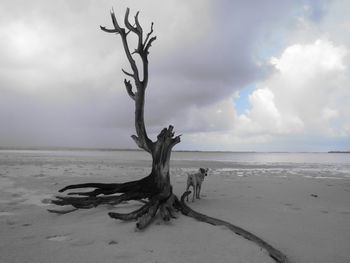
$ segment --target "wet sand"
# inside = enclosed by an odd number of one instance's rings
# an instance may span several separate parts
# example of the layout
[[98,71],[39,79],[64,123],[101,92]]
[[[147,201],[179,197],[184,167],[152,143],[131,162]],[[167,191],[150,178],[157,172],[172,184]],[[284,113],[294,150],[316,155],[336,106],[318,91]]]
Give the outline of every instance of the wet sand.
[[[46,209],[54,207],[48,202],[58,189],[68,184],[88,182],[123,182],[143,177],[150,171],[149,161],[115,161],[91,157],[71,157],[67,159],[57,156],[46,159],[32,157],[19,160],[8,158],[1,159],[0,185],[0,261],[5,263],[42,262],[160,262],[274,262],[267,254],[254,244],[222,228],[201,223],[179,214],[177,219],[167,223],[157,218],[145,231],[135,231],[135,222],[123,222],[109,218],[106,212],[113,211],[124,212],[136,209],[142,204],[132,201],[116,207],[103,206],[87,210],[80,210],[64,215],[49,214]],[[185,189],[187,172],[194,171],[200,167],[210,167],[210,175],[205,179],[202,189],[202,199],[188,204],[195,210],[230,222],[258,235],[285,253],[292,262],[345,263],[350,262],[350,178],[340,174],[327,177],[324,171],[282,166],[277,169],[268,165],[238,164],[210,161],[184,161],[172,161],[171,178],[175,193],[180,196]]]

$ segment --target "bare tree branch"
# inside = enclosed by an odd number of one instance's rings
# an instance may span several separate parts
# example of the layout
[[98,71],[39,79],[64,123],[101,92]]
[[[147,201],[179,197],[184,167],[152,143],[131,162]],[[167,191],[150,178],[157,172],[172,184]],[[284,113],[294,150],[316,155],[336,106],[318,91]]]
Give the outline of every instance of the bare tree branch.
[[148,42],[144,48],[145,53],[148,55],[149,53],[149,48],[151,47],[152,43],[152,42],[156,40],[156,36],[155,36],[151,38],[150,38]]
[[131,25],[129,21],[129,8],[127,8],[125,15],[124,21],[125,25],[127,28],[138,36],[138,43],[137,52],[132,52],[135,53],[140,53],[140,50],[141,52],[143,45],[142,47],[143,32],[142,28],[138,20],[138,16],[139,12],[137,12],[134,19],[135,19],[135,23],[136,27]]
[[[127,7],[124,18],[124,25],[128,31],[127,31],[119,25],[113,9],[111,12],[111,16],[114,27],[114,29],[106,29],[105,27],[101,27],[102,30],[109,33],[118,33],[121,37],[124,50],[133,73],[128,72],[123,69],[123,73],[132,78],[135,83],[136,92],[132,92],[132,86],[130,82],[125,80],[124,83],[128,94],[135,102],[135,126],[137,135],[132,136],[133,139],[139,147],[151,153],[154,143],[148,137],[144,122],[144,108],[145,92],[148,82],[148,60],[147,55],[152,42],[157,38],[155,37],[151,37],[153,30],[153,22],[151,26],[151,30],[147,35],[147,41],[143,42],[143,30],[138,19],[139,12],[137,12],[134,18],[136,25],[132,25],[129,20],[130,9]],[[138,40],[138,45],[134,52],[131,53],[127,37],[131,32],[137,36]],[[132,55],[134,54],[138,54],[142,60],[143,78],[141,82],[138,67]]]
[[124,83],[128,94],[134,101],[135,99],[135,95],[133,91],[132,90],[132,86],[129,80],[128,82],[126,79],[124,79]]
[[138,19],[139,11],[138,11],[135,16],[134,18],[135,20],[136,27],[139,33],[140,32],[142,35],[143,31],[143,30],[140,24]]
[[112,20],[113,24],[115,28],[120,34],[125,33],[125,29],[121,28],[119,25],[115,16],[115,13],[113,9],[112,9],[110,13]]
[[151,29],[149,33],[147,35],[145,40],[143,44],[145,46],[149,38],[153,32],[153,27],[154,23],[152,21],[151,25]]
[[[115,16],[114,9],[113,11],[112,9],[111,14],[112,21],[116,31],[119,33],[122,39],[124,50],[127,56],[127,58],[134,73],[136,87],[138,87],[137,82],[139,82],[139,78],[138,69],[136,63],[131,54],[127,40],[127,34],[130,32],[126,33],[125,29],[120,27]],[[125,19],[125,25],[131,32],[135,32],[136,29],[131,25],[127,19],[128,18],[129,8],[128,8],[126,12]]]
[[116,34],[120,33],[115,29],[106,29],[105,27],[101,26],[100,27],[101,30],[106,32],[109,33],[118,33]]
[[128,72],[123,69],[122,68],[122,72],[128,76],[134,78],[135,78],[134,74]]
[[129,19],[129,14],[130,10],[131,9],[127,8],[124,19],[124,23],[127,29],[128,29],[133,32],[137,34],[138,32],[136,28],[130,24]]

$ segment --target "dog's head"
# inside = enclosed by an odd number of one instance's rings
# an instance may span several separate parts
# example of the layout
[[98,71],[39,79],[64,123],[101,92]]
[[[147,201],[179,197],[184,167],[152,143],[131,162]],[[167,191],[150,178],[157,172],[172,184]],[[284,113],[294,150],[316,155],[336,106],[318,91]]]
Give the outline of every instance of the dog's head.
[[199,168],[199,172],[205,176],[209,175],[208,174],[208,168]]

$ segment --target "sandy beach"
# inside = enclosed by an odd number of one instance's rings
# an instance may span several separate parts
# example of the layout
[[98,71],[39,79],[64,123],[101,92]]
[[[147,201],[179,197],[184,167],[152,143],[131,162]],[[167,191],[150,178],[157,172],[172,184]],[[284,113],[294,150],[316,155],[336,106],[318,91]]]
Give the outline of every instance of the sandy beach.
[[[55,207],[49,204],[49,199],[56,194],[57,190],[68,184],[88,182],[123,182],[143,177],[149,173],[150,164],[147,160],[135,161],[109,159],[104,156],[82,155],[65,156],[53,153],[49,155],[20,153],[14,160],[12,153],[2,152],[0,162],[0,263],[83,262],[156,262],[160,263],[173,262],[274,262],[266,253],[254,244],[221,227],[205,224],[179,214],[177,219],[167,223],[158,219],[144,231],[135,231],[135,222],[123,222],[109,218],[107,213],[111,211],[125,212],[138,208],[141,204],[137,202],[128,202],[117,207],[103,206],[87,210],[80,210],[64,215],[49,214],[46,209]],[[350,262],[350,175],[331,167],[327,170],[316,170],[302,164],[298,166],[245,163],[241,164],[225,162],[192,160],[174,160],[171,164],[171,178],[175,193],[179,196],[185,191],[187,173],[206,166],[211,170],[202,187],[202,199],[188,205],[192,208],[202,213],[228,221],[257,235],[285,253],[291,262],[344,263]]]

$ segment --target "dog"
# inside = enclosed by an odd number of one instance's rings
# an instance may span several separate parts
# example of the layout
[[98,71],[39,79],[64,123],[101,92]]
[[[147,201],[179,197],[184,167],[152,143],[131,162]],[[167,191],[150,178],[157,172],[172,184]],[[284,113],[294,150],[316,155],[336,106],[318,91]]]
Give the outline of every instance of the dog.
[[[201,186],[205,176],[207,176],[208,170],[208,168],[204,169],[205,168],[199,168],[199,170],[197,173],[193,174],[188,174],[187,182],[187,186],[186,191],[188,191],[191,185],[193,188],[193,195],[192,202],[194,202],[195,198],[200,199],[200,196]],[[187,196],[187,202],[188,200],[188,194]]]

